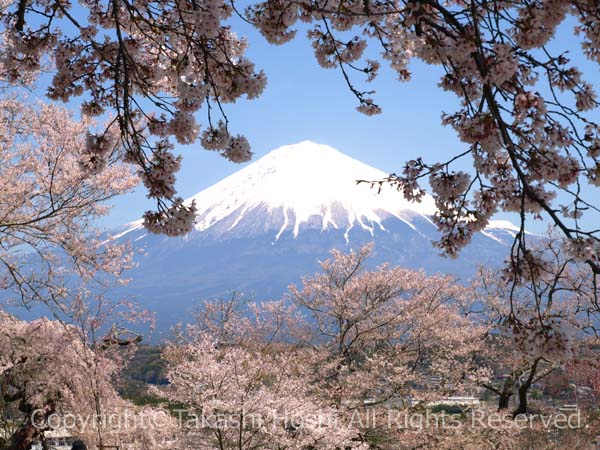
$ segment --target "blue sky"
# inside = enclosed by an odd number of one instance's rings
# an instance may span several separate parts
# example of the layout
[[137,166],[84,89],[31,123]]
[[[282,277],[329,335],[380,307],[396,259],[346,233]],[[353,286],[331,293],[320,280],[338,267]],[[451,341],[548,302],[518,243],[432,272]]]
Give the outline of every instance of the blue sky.
[[[264,94],[256,100],[244,100],[226,106],[233,133],[244,133],[251,143],[255,160],[277,147],[308,139],[330,145],[351,156],[386,172],[400,171],[405,161],[421,156],[428,162],[441,161],[465,148],[452,129],[441,126],[441,111],[451,112],[457,110],[458,102],[453,94],[441,91],[437,86],[442,69],[414,61],[411,66],[413,80],[401,84],[383,63],[379,77],[367,86],[359,73],[353,74],[359,88],[376,89],[375,100],[383,109],[383,114],[371,117],[365,116],[356,111],[357,101],[347,88],[340,70],[324,70],[316,63],[311,45],[302,32],[291,42],[282,46],[269,45],[253,28],[236,22],[235,29],[249,40],[247,56],[268,74],[268,83]],[[229,162],[215,153],[204,150],[199,144],[176,148],[184,157],[183,167],[178,176],[177,186],[181,197],[189,197],[243,167]],[[102,222],[104,226],[110,228],[139,218],[146,209],[153,207],[152,202],[146,199],[144,190],[142,186],[133,193],[114,200],[112,213]],[[575,51],[574,60],[584,67],[590,81],[595,81],[598,67],[586,61]],[[570,37],[571,22],[568,32],[564,29],[554,41],[555,48],[563,48]],[[547,225],[530,221],[527,227],[533,231],[544,231]],[[197,120],[203,125],[207,122],[201,110]],[[499,214],[496,218],[511,219],[511,215]],[[462,162],[456,168],[469,169]]]

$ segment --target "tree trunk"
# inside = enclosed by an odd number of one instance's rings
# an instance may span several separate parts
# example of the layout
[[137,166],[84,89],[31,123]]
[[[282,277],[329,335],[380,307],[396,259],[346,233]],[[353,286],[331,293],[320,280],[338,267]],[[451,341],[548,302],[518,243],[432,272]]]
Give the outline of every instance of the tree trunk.
[[[37,437],[41,435],[43,437],[43,432],[49,428],[40,426],[32,421],[33,406],[23,400],[19,406],[19,410],[25,414],[27,418],[26,422],[22,424],[21,428],[12,436],[9,443],[8,450],[29,450]],[[53,402],[51,402],[45,407],[44,416],[44,420],[43,424],[46,424],[46,421],[51,414],[55,412],[55,406]]]
[[504,383],[502,390],[500,394],[498,406],[498,410],[508,409],[510,400],[513,394],[514,384],[515,386],[515,380],[514,373],[513,373],[507,377]]
[[509,405],[510,399],[512,396],[512,392],[507,392],[509,393],[502,392],[499,397],[498,410],[500,411],[504,409],[508,409]]
[[527,397],[529,388],[530,388],[534,381],[540,359],[538,358],[532,364],[528,378],[519,386],[518,392],[519,404],[517,408],[513,413],[513,418],[520,414],[526,414],[528,409],[528,402]]
[[13,437],[8,447],[8,450],[29,450],[35,438],[38,433],[38,431],[33,424],[29,423],[21,427]]
[[519,403],[517,409],[513,412],[513,416],[516,416],[520,414],[525,414],[528,409],[528,402],[527,398],[528,394],[528,390],[531,385],[526,383],[518,389],[518,393]]

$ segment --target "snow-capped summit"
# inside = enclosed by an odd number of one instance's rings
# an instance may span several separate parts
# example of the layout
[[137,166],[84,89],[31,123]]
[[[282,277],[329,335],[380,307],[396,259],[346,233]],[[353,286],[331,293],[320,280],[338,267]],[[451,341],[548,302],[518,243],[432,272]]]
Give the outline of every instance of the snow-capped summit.
[[[266,233],[271,234],[274,242],[287,232],[296,238],[302,229],[340,230],[348,243],[350,230],[361,229],[373,235],[375,230],[386,230],[383,222],[390,218],[397,218],[416,231],[415,221],[427,220],[435,213],[435,205],[431,196],[425,196],[420,203],[406,201],[401,193],[385,183],[379,192],[367,183],[357,184],[357,180],[375,181],[384,179],[388,174],[352,158],[332,147],[307,140],[299,143],[280,147],[230,176],[186,200],[188,204],[194,200],[198,209],[195,230],[217,238],[235,237]],[[141,220],[131,224],[128,230],[141,228]],[[492,229],[505,228],[497,224],[490,224]]]
[[343,230],[347,239],[349,229],[357,226],[372,233],[374,227],[382,227],[382,220],[391,215],[409,223],[413,215],[432,215],[435,210],[433,201],[429,196],[421,203],[409,203],[396,191],[386,185],[380,194],[367,184],[356,184],[359,179],[382,180],[387,174],[352,158],[329,146],[307,141],[296,144],[284,146],[274,150],[250,165],[196,195],[188,200],[195,200],[198,210],[197,231],[204,231],[225,220],[228,225],[227,229],[220,229],[221,233],[236,229],[260,226],[253,216],[257,211],[261,211],[263,225],[275,232],[274,238],[278,239],[287,230],[297,237],[301,226],[325,230],[331,228]]
[[[296,238],[302,228],[341,230],[347,242],[350,230],[356,227],[372,234],[375,229],[385,230],[382,221],[389,217],[395,217],[412,227],[411,220],[416,216],[424,218],[435,213],[434,200],[427,195],[421,203],[407,202],[397,190],[384,185],[379,193],[367,183],[357,184],[357,180],[375,181],[384,179],[388,174],[356,160],[329,146],[306,140],[296,144],[279,147],[246,167],[186,200],[186,204],[195,201],[198,210],[195,228],[199,232],[209,231],[211,236],[222,238],[234,235],[250,235],[255,233],[270,232],[275,242],[288,231]],[[135,221],[127,230],[139,229],[142,221]]]

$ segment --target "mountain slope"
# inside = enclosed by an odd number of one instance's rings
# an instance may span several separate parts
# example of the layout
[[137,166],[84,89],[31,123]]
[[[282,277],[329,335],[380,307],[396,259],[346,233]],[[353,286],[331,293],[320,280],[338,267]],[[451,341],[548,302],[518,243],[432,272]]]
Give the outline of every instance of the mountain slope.
[[465,278],[473,274],[478,264],[497,264],[505,258],[517,228],[508,221],[493,221],[484,232],[478,234],[457,260],[442,259],[431,243],[439,237],[431,218],[435,211],[433,199],[427,195],[421,203],[406,202],[400,193],[385,185],[379,194],[367,184],[356,185],[356,179],[378,180],[384,178],[387,174],[347,156],[331,147],[306,141],[276,149],[262,158],[187,200],[196,202],[198,214],[195,230],[185,237],[171,238],[147,234],[140,221],[132,222],[116,232],[115,238],[131,240],[136,247],[144,249],[146,256],[138,258],[139,267],[132,272],[133,280],[127,292],[134,292],[142,303],[160,313],[162,325],[166,325],[186,318],[191,307],[203,298],[224,295],[233,290],[254,291],[258,298],[279,297],[290,283],[299,281],[301,275],[310,275],[318,269],[317,260],[325,258],[331,248],[351,249],[375,240],[375,263],[388,262],[433,272],[450,272]]

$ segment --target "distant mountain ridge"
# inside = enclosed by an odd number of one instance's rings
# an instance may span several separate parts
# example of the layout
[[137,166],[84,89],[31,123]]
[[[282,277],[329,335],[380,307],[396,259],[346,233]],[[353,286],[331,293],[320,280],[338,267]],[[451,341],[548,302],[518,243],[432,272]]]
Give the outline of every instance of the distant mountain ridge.
[[434,200],[426,195],[421,203],[407,202],[399,192],[385,185],[380,193],[366,184],[356,185],[357,179],[382,180],[387,174],[352,158],[329,146],[305,141],[300,143],[281,147],[185,201],[195,201],[198,209],[196,228],[185,237],[171,238],[149,234],[143,227],[141,220],[126,225],[114,233],[114,238],[130,240],[136,248],[143,248],[145,255],[138,257],[138,267],[132,271],[133,281],[127,289],[144,305],[158,312],[160,325],[165,327],[188,317],[190,309],[204,298],[226,295],[233,290],[252,291],[258,299],[280,297],[290,283],[297,283],[302,275],[310,275],[318,269],[317,261],[326,258],[331,248],[350,249],[375,241],[374,263],[388,262],[433,272],[450,272],[464,279],[474,274],[478,264],[499,264],[507,255],[518,227],[506,221],[492,221],[455,260],[440,257],[439,252],[431,243],[440,236],[430,218],[435,212]]

